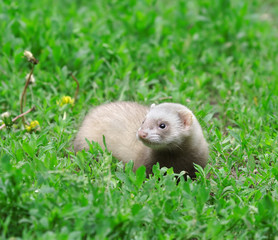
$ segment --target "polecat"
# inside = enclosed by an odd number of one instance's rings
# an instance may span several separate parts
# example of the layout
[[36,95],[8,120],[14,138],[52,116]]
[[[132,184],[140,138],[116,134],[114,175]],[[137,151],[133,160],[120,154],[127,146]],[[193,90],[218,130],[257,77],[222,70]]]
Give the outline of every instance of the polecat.
[[74,148],[75,152],[84,149],[88,150],[89,147],[85,139],[97,142],[103,147],[103,135],[104,135],[107,148],[118,159],[125,163],[131,160],[134,160],[134,171],[142,165],[145,165],[147,174],[152,173],[152,166],[159,161],[160,167],[173,167],[175,174],[185,170],[191,177],[195,177],[195,169],[193,163],[197,164],[204,168],[206,166],[208,157],[208,144],[204,138],[202,130],[194,114],[187,108],[181,104],[171,103],[164,103],[157,105],[152,105],[150,108],[133,102],[114,102],[96,107],[86,116],[80,128],[74,141]]

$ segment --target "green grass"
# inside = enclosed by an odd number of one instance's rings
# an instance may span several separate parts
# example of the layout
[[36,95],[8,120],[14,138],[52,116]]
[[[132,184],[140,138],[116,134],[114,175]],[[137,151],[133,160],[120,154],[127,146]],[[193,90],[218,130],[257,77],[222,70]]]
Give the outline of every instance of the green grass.
[[[18,120],[17,127],[0,130],[0,238],[5,239],[274,239],[278,232],[278,143],[277,139],[278,123],[278,41],[277,17],[278,5],[275,0],[190,0],[160,1],[150,0],[76,1],[31,0],[27,1],[0,1],[0,113],[8,111],[15,117],[20,113],[20,96],[24,86],[26,74],[30,72],[31,65],[22,57],[25,49],[30,50],[40,61],[34,72],[36,83],[28,87],[25,111],[35,104],[37,110],[26,115],[28,121],[37,120],[40,124],[41,131],[28,133]],[[200,121],[210,146],[209,165],[198,174],[196,181],[182,181],[177,185],[171,169],[160,169],[155,165],[153,177],[145,179],[143,167],[133,174],[130,163],[123,171],[123,166],[96,145],[88,152],[81,152],[76,156],[72,153],[71,142],[83,117],[91,107],[102,103],[117,100],[133,100],[147,105],[167,101],[182,103],[192,109]],[[76,85],[70,76],[72,71],[80,83],[79,98],[74,107],[57,105],[57,101],[66,95],[74,97]],[[93,157],[98,158],[100,162],[92,161]]]

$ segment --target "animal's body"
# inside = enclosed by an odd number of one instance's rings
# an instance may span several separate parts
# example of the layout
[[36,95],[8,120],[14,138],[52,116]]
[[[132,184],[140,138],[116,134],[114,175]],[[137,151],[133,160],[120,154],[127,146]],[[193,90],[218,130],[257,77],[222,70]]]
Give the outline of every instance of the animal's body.
[[202,130],[198,121],[192,112],[183,105],[174,103],[164,103],[149,107],[144,106],[134,102],[115,102],[101,105],[91,110],[84,120],[80,128],[74,141],[74,150],[76,152],[82,149],[88,149],[89,147],[85,139],[97,142],[103,147],[103,137],[104,135],[107,148],[116,158],[125,163],[129,162],[130,160],[134,160],[134,171],[142,165],[146,166],[147,175],[152,172],[152,166],[158,162],[160,166],[173,167],[174,172],[178,173],[185,170],[191,177],[195,177],[195,169],[193,163],[206,167],[208,156],[208,144],[204,138]]

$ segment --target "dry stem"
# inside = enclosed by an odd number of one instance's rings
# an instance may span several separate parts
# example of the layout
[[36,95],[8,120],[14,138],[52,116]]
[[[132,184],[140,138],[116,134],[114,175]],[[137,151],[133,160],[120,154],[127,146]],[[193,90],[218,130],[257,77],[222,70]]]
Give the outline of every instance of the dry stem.
[[[35,64],[33,64],[31,71],[25,84],[24,89],[21,96],[20,105],[20,111],[21,115],[23,112],[23,108],[25,104],[23,103],[26,101],[24,101],[26,93],[27,88],[30,82],[30,80],[34,70]],[[22,121],[25,126],[25,118],[23,113],[22,117]]]
[[78,81],[72,73],[71,74],[72,79],[73,78],[77,85],[74,98],[75,102],[77,100],[77,96],[79,92],[79,82]]
[[172,96],[165,96],[167,97],[162,97],[157,100],[161,101],[164,100],[168,100],[173,99]]
[[[23,113],[22,113],[16,117],[12,119],[13,124],[17,119],[18,119],[22,117],[24,117],[24,115],[25,115],[34,110],[35,110],[35,106],[32,107],[32,108]],[[0,130],[6,126],[5,124],[4,124],[0,126]]]

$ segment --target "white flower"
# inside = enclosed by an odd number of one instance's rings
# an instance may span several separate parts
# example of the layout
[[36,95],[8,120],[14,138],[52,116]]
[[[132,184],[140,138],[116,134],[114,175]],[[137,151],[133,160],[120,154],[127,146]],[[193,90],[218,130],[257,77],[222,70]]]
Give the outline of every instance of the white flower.
[[[35,83],[35,78],[33,74],[32,73],[30,80],[29,84],[30,83]],[[31,73],[27,74],[25,78],[26,80],[27,81],[30,75],[30,74]]]
[[34,57],[33,54],[29,51],[25,50],[24,52],[24,56],[29,60],[27,61],[31,61]]
[[30,51],[25,50],[24,52],[24,56],[26,57],[28,61],[36,65],[37,63],[38,65],[38,60],[36,59]]
[[5,112],[1,114],[1,117],[3,118],[7,118],[11,115],[10,114],[9,112]]

